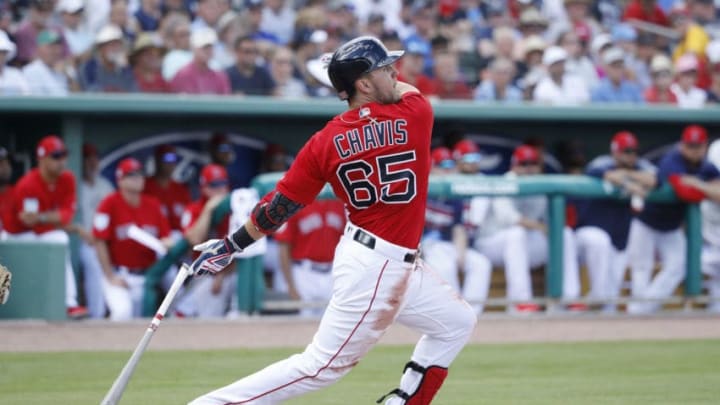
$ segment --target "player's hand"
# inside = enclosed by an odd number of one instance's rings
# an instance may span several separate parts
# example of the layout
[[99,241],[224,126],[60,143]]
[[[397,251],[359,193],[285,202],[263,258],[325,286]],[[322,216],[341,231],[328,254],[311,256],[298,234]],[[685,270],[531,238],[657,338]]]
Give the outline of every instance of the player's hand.
[[117,275],[114,275],[113,277],[108,280],[111,285],[127,289],[129,289],[129,285],[127,283],[125,279]]
[[193,247],[193,250],[201,252],[200,256],[191,264],[190,268],[194,276],[198,276],[208,273],[214,274],[218,273],[228,266],[232,262],[234,253],[241,251],[227,238],[222,239],[212,239]]
[[23,211],[19,213],[19,218],[21,222],[25,225],[29,227],[31,227],[35,225],[39,222],[39,214],[34,212]]

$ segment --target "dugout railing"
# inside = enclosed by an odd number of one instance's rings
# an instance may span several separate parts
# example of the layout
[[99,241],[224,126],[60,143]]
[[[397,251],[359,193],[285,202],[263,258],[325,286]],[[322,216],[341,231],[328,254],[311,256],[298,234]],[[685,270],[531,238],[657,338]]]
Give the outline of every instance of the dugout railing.
[[[562,295],[563,273],[563,231],[566,221],[566,197],[628,199],[620,190],[605,182],[588,176],[572,175],[541,175],[520,177],[512,179],[501,176],[455,175],[431,176],[429,190],[430,197],[451,198],[467,198],[475,196],[520,196],[544,194],[548,196],[548,209],[549,259],[546,267],[545,278],[546,303],[560,303]],[[686,215],[687,255],[687,268],[682,303],[691,304],[701,297],[702,277],[700,266],[701,242],[701,216],[698,204],[689,204]],[[255,313],[265,309],[261,257],[237,260],[239,310],[249,313]],[[156,287],[169,267],[183,256],[190,246],[183,240],[174,246],[166,256],[149,269],[147,277],[144,314],[150,317],[154,312],[158,300]],[[252,185],[261,196],[272,190],[283,173],[270,173],[256,177]],[[651,202],[669,203],[678,201],[671,187],[666,184],[651,193],[646,200]],[[217,222],[231,210],[228,197],[213,211],[213,222]],[[333,192],[327,184],[318,198],[333,198]],[[287,303],[274,308],[286,308],[299,307],[299,303]],[[503,300],[495,300],[496,304],[508,304]],[[417,220],[424,221],[424,217]]]

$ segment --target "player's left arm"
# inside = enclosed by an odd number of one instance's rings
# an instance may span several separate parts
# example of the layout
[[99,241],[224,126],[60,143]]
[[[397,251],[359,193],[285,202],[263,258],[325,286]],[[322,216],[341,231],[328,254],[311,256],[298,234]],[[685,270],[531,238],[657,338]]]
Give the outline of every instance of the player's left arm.
[[695,188],[699,190],[704,194],[706,198],[715,202],[720,202],[720,179],[716,179],[709,181],[704,181],[699,178],[695,176],[685,175],[686,176],[681,176],[681,180],[684,184]]
[[64,229],[70,226],[76,211],[76,193],[74,176],[63,174],[58,187],[63,187],[65,191],[62,196],[57,209],[41,212],[38,217],[38,222],[44,224],[49,224],[60,227]]

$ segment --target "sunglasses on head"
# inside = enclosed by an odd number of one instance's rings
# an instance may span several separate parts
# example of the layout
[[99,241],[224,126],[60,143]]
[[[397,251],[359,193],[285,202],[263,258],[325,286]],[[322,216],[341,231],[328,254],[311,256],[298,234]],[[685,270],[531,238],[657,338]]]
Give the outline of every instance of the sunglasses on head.
[[50,157],[54,159],[59,160],[64,158],[67,157],[68,153],[67,151],[57,151],[50,154]]

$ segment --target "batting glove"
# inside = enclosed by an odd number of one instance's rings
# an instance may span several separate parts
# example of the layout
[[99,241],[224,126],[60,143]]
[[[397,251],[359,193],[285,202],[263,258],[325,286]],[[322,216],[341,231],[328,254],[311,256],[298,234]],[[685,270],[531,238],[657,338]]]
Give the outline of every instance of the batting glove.
[[232,262],[234,253],[242,251],[241,249],[237,248],[231,240],[225,238],[223,239],[212,239],[193,247],[194,251],[202,252],[198,258],[194,261],[190,267],[194,276],[200,276],[208,273],[213,274],[220,272]]

